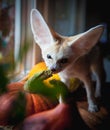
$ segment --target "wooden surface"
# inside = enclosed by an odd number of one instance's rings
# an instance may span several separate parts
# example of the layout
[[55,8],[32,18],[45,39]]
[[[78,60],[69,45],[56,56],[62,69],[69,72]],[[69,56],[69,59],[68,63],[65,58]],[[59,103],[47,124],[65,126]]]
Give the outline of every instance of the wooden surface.
[[100,109],[98,112],[92,113],[88,112],[87,107],[88,109],[88,105],[87,103],[85,89],[80,88],[75,94],[76,99],[77,101],[77,105],[79,113],[84,122],[89,128],[86,129],[95,130],[110,130],[110,83],[106,83],[102,88],[102,97],[100,101],[98,101]]

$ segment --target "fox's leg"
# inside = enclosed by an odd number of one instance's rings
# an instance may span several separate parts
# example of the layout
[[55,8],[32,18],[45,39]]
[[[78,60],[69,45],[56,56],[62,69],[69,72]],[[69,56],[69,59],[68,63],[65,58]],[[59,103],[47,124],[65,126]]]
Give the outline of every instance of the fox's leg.
[[96,102],[95,96],[94,95],[94,91],[93,82],[90,75],[86,75],[88,76],[83,77],[83,79],[81,79],[83,82],[84,83],[87,95],[88,105],[88,111],[93,112],[95,112],[99,110],[98,106]]
[[106,79],[106,75],[103,63],[103,61],[99,61],[98,63],[92,66],[92,71],[95,76],[96,80],[96,86],[95,93],[95,97],[99,98],[100,96],[101,98],[101,88],[103,84],[104,84]]
[[106,77],[106,73],[104,67],[103,57],[100,53],[100,52],[99,48],[96,49],[98,49],[96,53],[96,56],[94,56],[91,66],[91,70],[96,79],[96,84],[95,97],[98,97],[96,98],[101,97],[101,86],[105,83]]

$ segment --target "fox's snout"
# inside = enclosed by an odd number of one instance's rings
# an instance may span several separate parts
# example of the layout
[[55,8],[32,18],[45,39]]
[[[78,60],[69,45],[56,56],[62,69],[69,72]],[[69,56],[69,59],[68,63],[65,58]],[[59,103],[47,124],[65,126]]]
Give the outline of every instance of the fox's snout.
[[56,73],[56,68],[51,68],[50,70],[54,73],[55,71]]
[[57,73],[61,71],[61,67],[58,65],[56,64],[54,65],[49,68],[53,73]]

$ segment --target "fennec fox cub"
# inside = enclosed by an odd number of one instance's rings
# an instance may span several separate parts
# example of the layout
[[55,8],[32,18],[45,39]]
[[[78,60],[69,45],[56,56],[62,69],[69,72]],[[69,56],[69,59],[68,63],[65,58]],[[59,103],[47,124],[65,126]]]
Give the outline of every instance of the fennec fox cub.
[[[70,80],[68,80],[72,77],[74,77],[80,79],[84,84],[86,90],[87,96],[88,106],[88,110],[91,112],[95,112],[99,110],[98,106],[96,102],[95,97],[100,97],[101,95],[101,85],[102,77],[101,72],[104,72],[103,63],[100,56],[100,52],[98,47],[96,43],[97,43],[102,34],[104,29],[104,25],[99,25],[90,29],[87,31],[83,33],[73,36],[68,37],[66,36],[62,36],[55,32],[50,30],[49,28],[39,11],[35,9],[32,9],[30,17],[31,27],[34,38],[36,43],[40,46],[42,54],[42,56],[45,62],[49,69],[53,71],[53,73],[58,73],[62,81],[69,87]],[[92,73],[95,75],[96,79],[96,88],[94,93],[94,90],[93,83],[91,75]]]

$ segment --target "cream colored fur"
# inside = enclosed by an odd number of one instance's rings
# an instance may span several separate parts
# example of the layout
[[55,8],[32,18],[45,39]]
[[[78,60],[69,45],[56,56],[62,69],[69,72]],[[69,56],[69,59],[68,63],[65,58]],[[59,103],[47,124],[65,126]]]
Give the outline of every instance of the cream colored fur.
[[[30,18],[31,20],[31,26],[33,35],[36,42],[40,47],[41,48],[42,56],[45,62],[49,69],[51,69],[54,73],[58,73],[62,81],[69,87],[69,82],[71,77],[74,77],[80,79],[84,84],[87,93],[88,105],[88,110],[91,112],[95,112],[99,110],[98,107],[95,96],[100,98],[101,94],[101,85],[102,77],[101,72],[104,72],[103,63],[103,62],[101,58],[99,48],[97,45],[97,43],[103,33],[104,27],[103,25],[99,25],[90,29],[87,31],[83,33],[73,36],[70,37],[62,36],[52,30],[52,32],[49,28],[39,11],[35,9],[32,9]],[[96,78],[96,86],[95,93],[94,95],[93,83],[91,75],[92,73],[95,74]]]

